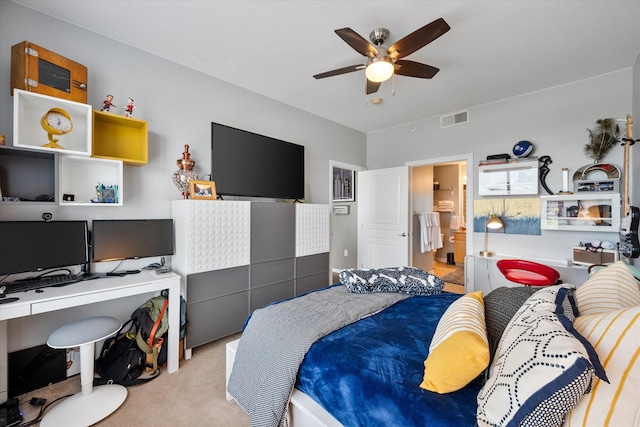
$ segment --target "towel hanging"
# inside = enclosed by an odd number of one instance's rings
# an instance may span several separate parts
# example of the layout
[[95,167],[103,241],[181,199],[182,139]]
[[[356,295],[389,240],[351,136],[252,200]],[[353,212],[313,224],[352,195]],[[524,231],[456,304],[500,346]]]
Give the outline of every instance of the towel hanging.
[[459,229],[460,225],[459,216],[455,214],[454,213],[451,217],[449,227],[450,229],[455,230]]

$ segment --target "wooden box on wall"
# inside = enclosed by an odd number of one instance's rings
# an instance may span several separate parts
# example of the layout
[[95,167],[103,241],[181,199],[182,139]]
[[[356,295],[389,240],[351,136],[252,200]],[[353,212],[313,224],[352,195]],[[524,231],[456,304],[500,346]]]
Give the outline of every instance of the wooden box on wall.
[[11,95],[14,88],[83,103],[87,103],[87,90],[88,72],[87,67],[27,41],[11,46]]

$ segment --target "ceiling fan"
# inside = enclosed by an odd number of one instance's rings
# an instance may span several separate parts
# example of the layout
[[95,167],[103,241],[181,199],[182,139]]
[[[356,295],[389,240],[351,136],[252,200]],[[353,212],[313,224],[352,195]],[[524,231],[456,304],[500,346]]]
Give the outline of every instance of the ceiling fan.
[[386,28],[377,28],[372,31],[369,36],[371,43],[366,40],[349,27],[335,30],[336,34],[359,53],[368,58],[367,63],[353,65],[314,75],[315,79],[320,79],[365,69],[366,80],[366,94],[374,93],[379,89],[381,82],[388,80],[394,74],[413,77],[430,79],[438,73],[439,69],[429,65],[413,61],[401,59],[420,49],[446,33],[451,28],[443,18],[439,18],[399,40],[383,52],[382,48],[390,33]]

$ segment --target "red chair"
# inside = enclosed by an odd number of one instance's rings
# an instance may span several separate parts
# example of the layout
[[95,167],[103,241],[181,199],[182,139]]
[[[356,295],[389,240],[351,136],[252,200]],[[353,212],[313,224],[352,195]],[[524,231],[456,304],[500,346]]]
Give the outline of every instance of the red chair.
[[502,259],[497,262],[497,267],[508,280],[517,283],[527,286],[549,286],[561,283],[559,272],[548,266],[538,263],[530,261],[517,259]]

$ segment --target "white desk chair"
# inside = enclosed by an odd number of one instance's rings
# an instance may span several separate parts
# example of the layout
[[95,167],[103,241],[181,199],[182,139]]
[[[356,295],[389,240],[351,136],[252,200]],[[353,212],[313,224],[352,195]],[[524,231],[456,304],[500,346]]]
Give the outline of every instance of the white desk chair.
[[120,329],[121,324],[117,319],[109,317],[93,317],[63,326],[52,333],[47,343],[50,347],[58,349],[80,347],[80,362],[82,391],[66,399],[51,409],[40,422],[40,427],[79,426],[90,426],[105,418],[112,413],[123,403],[127,396],[127,389],[120,385],[110,384],[93,388],[94,371],[95,343],[111,336]]

